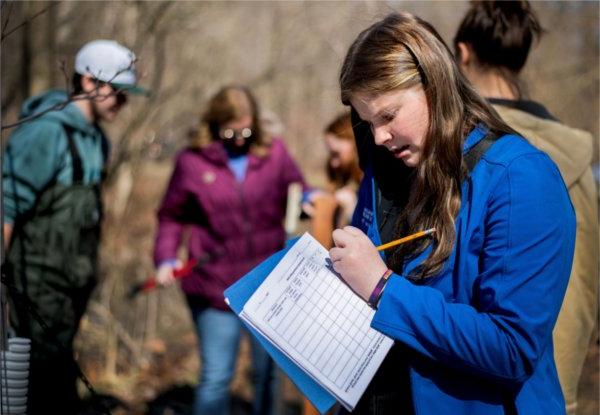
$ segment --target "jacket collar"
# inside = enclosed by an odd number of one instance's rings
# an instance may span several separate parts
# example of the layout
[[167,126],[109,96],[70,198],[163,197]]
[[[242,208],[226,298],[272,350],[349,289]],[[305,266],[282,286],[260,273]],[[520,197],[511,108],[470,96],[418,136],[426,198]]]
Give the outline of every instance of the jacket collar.
[[514,100],[494,98],[488,98],[487,101],[493,105],[499,105],[523,111],[540,118],[548,120],[560,121],[550,113],[545,106],[538,102],[530,100]]
[[[221,143],[217,141],[214,141],[206,146],[199,149],[198,150],[199,153],[210,162],[216,165],[227,166],[229,159],[227,153],[225,149]],[[257,156],[250,151],[248,154],[248,169],[256,168],[266,161],[269,156],[261,157]]]
[[463,145],[463,155],[465,154],[474,146],[480,141],[482,140],[487,133],[489,129],[484,125],[480,123],[470,132],[464,140]]

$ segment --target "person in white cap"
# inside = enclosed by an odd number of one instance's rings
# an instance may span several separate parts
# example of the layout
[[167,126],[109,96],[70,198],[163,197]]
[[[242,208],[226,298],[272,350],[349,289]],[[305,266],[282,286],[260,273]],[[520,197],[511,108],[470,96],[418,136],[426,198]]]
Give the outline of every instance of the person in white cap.
[[72,92],[53,90],[27,100],[22,107],[21,124],[10,136],[3,161],[3,240],[7,253],[3,271],[6,277],[10,309],[10,325],[15,335],[32,339],[29,390],[27,405],[29,414],[74,414],[80,411],[81,403],[76,390],[76,379],[80,371],[73,357],[72,342],[96,281],[96,264],[101,215],[100,187],[107,160],[109,141],[98,123],[113,121],[127,101],[128,94],[146,93],[137,84],[134,53],[112,40],[95,40],[84,45],[76,56]]

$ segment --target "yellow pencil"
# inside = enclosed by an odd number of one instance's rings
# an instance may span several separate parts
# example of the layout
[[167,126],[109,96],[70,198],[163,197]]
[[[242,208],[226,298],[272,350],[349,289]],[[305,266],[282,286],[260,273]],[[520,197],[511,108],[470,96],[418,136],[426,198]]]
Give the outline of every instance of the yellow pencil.
[[400,244],[420,238],[424,236],[429,235],[435,232],[435,228],[431,228],[431,229],[420,231],[411,235],[398,239],[376,247],[377,250],[380,251],[385,250],[391,247],[396,246]]

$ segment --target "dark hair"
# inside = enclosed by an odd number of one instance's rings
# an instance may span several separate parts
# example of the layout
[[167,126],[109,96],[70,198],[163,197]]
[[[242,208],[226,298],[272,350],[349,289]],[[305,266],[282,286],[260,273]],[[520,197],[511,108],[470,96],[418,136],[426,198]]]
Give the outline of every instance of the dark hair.
[[[352,44],[345,58],[340,76],[341,98],[343,103],[348,104],[355,93],[374,95],[415,87],[422,87],[429,107],[429,124],[421,161],[414,169],[403,168],[387,180],[396,181],[394,192],[407,194],[407,202],[396,223],[395,237],[430,228],[436,228],[436,241],[430,254],[416,273],[415,277],[425,277],[434,275],[440,270],[452,251],[455,237],[455,221],[461,202],[461,182],[465,176],[466,169],[462,156],[462,144],[465,136],[476,126],[481,123],[498,135],[515,132],[505,124],[487,102],[479,96],[460,71],[452,53],[434,28],[428,23],[412,14],[403,12],[391,14],[362,32]],[[400,267],[406,257],[425,250],[427,241],[420,241],[414,244],[403,244],[396,250],[392,258],[392,266]],[[373,138],[359,137],[359,130],[355,128],[360,156],[362,142],[373,143]],[[396,159],[387,163],[400,164]]]
[[[86,92],[83,90],[82,81],[84,75],[74,72],[71,80],[71,84],[72,90],[68,92],[73,96],[83,94]],[[96,88],[98,88],[107,83],[107,82],[96,79],[93,80],[95,84]],[[123,97],[123,94],[115,94],[122,97]],[[119,90],[119,92],[125,92],[127,91]],[[116,92],[117,88],[113,87]]]
[[460,41],[470,45],[475,53],[479,64],[492,67],[503,67],[515,74],[521,71],[525,64],[533,41],[541,37],[543,30],[528,1],[472,1],[471,6],[462,21],[454,39],[455,52],[459,54],[457,45]]
[[81,82],[82,78],[82,75],[78,73],[74,72],[71,81],[72,88],[71,95],[78,95],[83,93],[83,90]]

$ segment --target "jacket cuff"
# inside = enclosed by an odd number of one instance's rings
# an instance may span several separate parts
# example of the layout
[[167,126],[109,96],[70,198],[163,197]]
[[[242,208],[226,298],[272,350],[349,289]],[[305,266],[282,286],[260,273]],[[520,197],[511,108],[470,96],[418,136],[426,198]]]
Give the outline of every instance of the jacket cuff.
[[177,265],[178,261],[178,259],[174,258],[169,258],[171,259],[166,259],[159,262],[158,267],[161,267],[167,265],[173,267]]
[[411,294],[415,287],[405,278],[396,274],[392,274],[388,280],[386,287],[380,299],[377,310],[371,323],[371,327],[395,339],[399,340],[408,335],[413,338],[414,334],[410,326],[409,311],[407,305],[409,303]]

